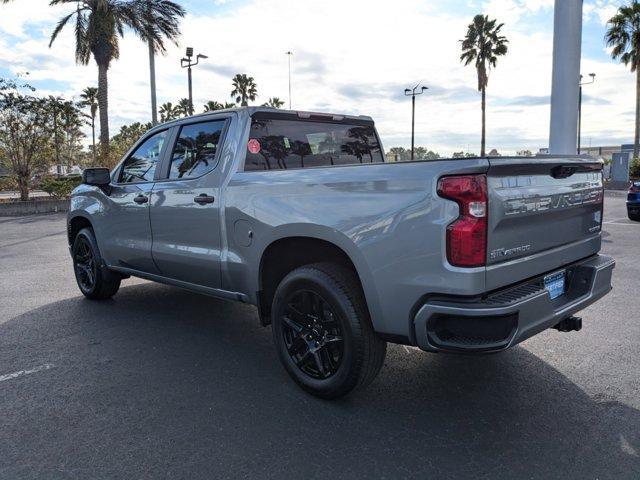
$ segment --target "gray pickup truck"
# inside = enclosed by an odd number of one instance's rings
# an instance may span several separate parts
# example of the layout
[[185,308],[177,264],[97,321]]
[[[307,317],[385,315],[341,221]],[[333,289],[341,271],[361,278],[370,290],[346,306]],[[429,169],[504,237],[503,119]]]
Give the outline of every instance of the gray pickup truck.
[[373,121],[370,117],[300,112],[248,107],[204,114],[159,125],[146,133],[113,171],[97,168],[84,170],[83,183],[72,194],[67,236],[80,292],[90,299],[112,298],[124,278],[135,276],[206,294],[256,305],[261,324],[271,325],[275,346],[286,371],[304,390],[325,398],[336,398],[372,381],[384,363],[387,342],[411,345],[430,352],[488,353],[504,350],[550,327],[563,331],[580,330],[581,320],[573,315],[610,291],[613,259],[600,255],[603,200],[602,163],[586,157],[476,158],[387,163]]

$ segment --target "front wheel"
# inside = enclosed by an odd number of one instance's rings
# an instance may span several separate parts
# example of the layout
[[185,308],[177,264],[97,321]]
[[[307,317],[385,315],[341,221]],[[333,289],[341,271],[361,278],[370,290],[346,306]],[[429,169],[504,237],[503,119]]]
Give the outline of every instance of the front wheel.
[[638,213],[634,213],[628,212],[628,218],[633,221],[639,221],[640,223],[640,214]]
[[102,300],[110,298],[118,291],[122,279],[116,274],[108,271],[101,265],[102,261],[95,237],[91,228],[83,228],[77,235],[74,241],[72,249],[72,254],[75,277],[80,290],[87,298],[95,300]]
[[272,310],[272,328],[275,345],[282,363],[289,374],[303,389],[312,394],[324,398],[335,398],[345,395],[354,389],[369,384],[376,376],[383,364],[386,352],[386,343],[375,334],[359,282],[354,272],[342,266],[329,263],[320,263],[301,267],[291,272],[282,280],[275,294]]

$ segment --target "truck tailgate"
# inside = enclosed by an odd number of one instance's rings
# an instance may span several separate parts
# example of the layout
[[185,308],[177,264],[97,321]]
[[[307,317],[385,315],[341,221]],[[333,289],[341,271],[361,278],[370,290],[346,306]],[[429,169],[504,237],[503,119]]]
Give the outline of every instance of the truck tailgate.
[[487,258],[486,287],[490,290],[541,274],[597,253],[600,249],[600,237],[603,198],[602,163],[586,157],[532,157],[528,158],[491,158],[487,177],[489,205],[487,235]]

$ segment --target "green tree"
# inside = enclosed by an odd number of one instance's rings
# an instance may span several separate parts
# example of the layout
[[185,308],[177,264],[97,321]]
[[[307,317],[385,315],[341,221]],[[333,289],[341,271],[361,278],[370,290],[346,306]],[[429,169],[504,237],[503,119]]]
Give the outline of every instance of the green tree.
[[47,168],[47,157],[50,151],[52,134],[51,109],[47,99],[37,97],[32,94],[34,89],[26,85],[17,85],[14,81],[0,80],[0,149],[3,153],[2,165],[10,170],[13,176],[17,181],[21,200],[26,201],[29,196],[30,182],[32,175]]
[[180,114],[176,107],[171,102],[167,102],[162,104],[159,110],[160,116],[160,121],[163,122],[169,121],[174,119],[179,118]]
[[285,102],[277,97],[270,97],[267,102],[262,105],[262,106],[274,108],[279,109],[283,107]]
[[61,131],[63,141],[62,146],[62,157],[67,166],[68,170],[73,166],[79,163],[78,159],[82,150],[81,141],[85,136],[81,129],[84,124],[83,115],[80,108],[82,104],[67,100],[63,102],[61,106],[59,127]]
[[[74,9],[60,20],[52,33],[49,46],[52,45],[64,27],[74,19],[75,41],[75,58],[77,63],[87,65],[93,57],[98,67],[98,92],[101,160],[107,160],[109,151],[108,94],[108,72],[111,62],[119,58],[119,39],[124,36],[125,29],[129,28],[140,37],[156,46],[162,44],[164,38],[175,38],[175,25],[172,18],[166,14],[167,0],[51,0],[50,5],[70,5]],[[156,23],[147,24],[152,17]]]
[[111,168],[115,166],[140,137],[148,130],[153,127],[151,123],[144,123],[136,122],[132,124],[121,126],[119,132],[111,138],[111,145],[109,162],[106,166]]
[[215,101],[208,101],[204,106],[203,111],[206,112],[214,111],[218,110],[234,108],[236,104],[226,102],[222,103]]
[[630,177],[632,180],[636,180],[640,179],[640,158],[634,158],[631,163],[629,173]]
[[220,110],[225,108],[222,104],[216,101],[208,101],[204,106],[203,112],[207,112]]
[[249,101],[255,101],[257,96],[257,86],[253,77],[250,77],[245,74],[237,74],[233,77],[232,82],[233,89],[231,92],[231,97],[235,97],[235,101],[242,106],[247,106]]
[[86,87],[80,95],[81,99],[82,105],[89,108],[89,112],[88,119],[89,117],[92,131],[92,155],[94,164],[96,164],[96,148],[95,125],[95,121],[98,109],[98,91],[97,87]]
[[635,72],[636,76],[636,99],[634,149],[633,157],[638,159],[640,148],[640,2],[633,0],[630,4],[621,6],[615,15],[607,22],[607,30],[605,36],[605,41],[607,46],[612,48],[611,55],[613,59],[620,61],[630,68],[631,72]]
[[488,16],[479,14],[475,16],[472,23],[468,25],[466,36],[461,42],[462,46],[462,53],[459,60],[466,66],[474,62],[477,71],[478,83],[478,90],[481,94],[482,125],[481,138],[481,149],[480,156],[485,156],[486,132],[486,92],[490,68],[496,68],[498,57],[506,55],[508,41],[505,36],[501,35],[501,30],[504,24],[498,24],[496,19],[491,20]]
[[178,103],[175,108],[178,115],[178,117],[184,117],[189,116],[190,112],[190,103],[188,98],[182,98]]
[[391,147],[387,155],[395,161],[404,161],[409,160],[410,156],[410,151],[403,147]]

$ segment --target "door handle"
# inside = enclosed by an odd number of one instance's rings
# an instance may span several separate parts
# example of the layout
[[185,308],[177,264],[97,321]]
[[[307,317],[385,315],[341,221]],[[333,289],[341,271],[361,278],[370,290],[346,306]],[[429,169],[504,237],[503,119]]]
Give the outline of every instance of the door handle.
[[194,198],[194,202],[195,202],[201,205],[207,204],[214,203],[214,197],[208,195],[204,193],[203,193],[195,197]]
[[138,204],[143,204],[148,202],[148,197],[142,194],[140,194],[134,198],[134,202]]

